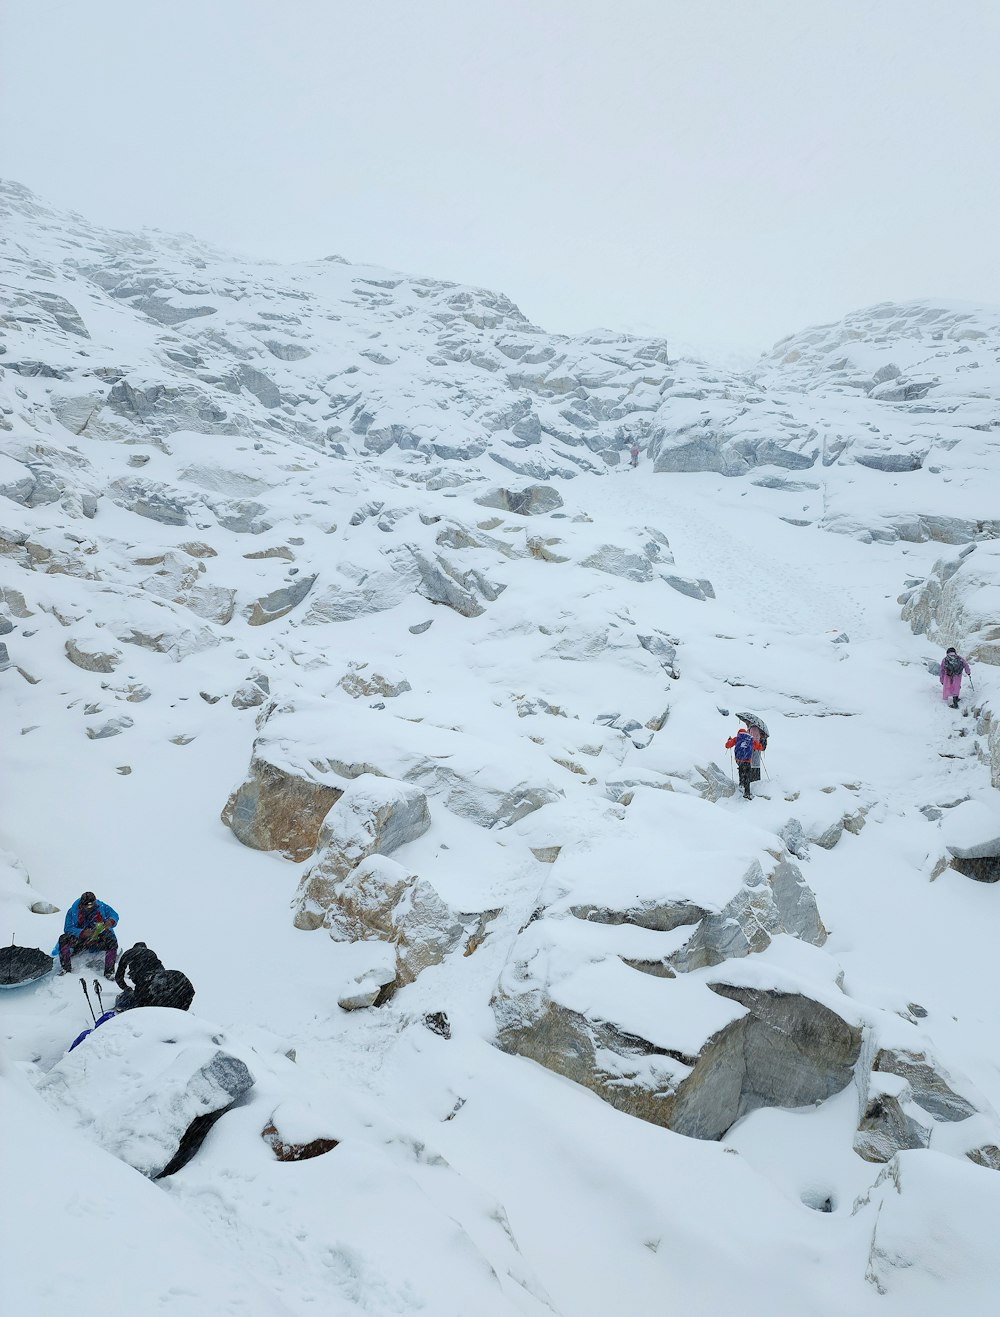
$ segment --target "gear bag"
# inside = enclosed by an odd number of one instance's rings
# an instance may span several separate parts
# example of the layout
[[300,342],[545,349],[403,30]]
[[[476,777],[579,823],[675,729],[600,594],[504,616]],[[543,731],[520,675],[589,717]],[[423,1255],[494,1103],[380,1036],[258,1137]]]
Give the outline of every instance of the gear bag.
[[748,732],[740,731],[735,739],[734,756],[737,762],[745,762],[751,760],[753,753],[753,739]]
[[963,670],[963,660],[958,654],[946,654],[944,661],[944,668],[946,675],[953,678],[959,675]]

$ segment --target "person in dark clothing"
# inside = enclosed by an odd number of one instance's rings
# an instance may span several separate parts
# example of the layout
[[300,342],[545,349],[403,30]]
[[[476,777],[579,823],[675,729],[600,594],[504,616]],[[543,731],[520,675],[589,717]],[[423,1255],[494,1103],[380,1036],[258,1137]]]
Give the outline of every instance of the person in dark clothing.
[[68,974],[72,967],[72,956],[78,951],[103,951],[105,956],[104,971],[105,979],[114,979],[114,968],[118,950],[118,943],[114,930],[119,918],[117,912],[107,904],[98,900],[93,892],[87,890],[70,907],[65,918],[64,931],[59,938],[56,950],[60,961],[60,973]]
[[725,744],[725,748],[733,750],[739,776],[739,783],[745,799],[751,799],[750,787],[752,778],[753,757],[755,752],[760,753],[763,748],[760,742],[745,728],[741,728],[736,735],[730,738]]
[[[157,954],[140,941],[124,953],[118,964],[115,981],[122,990],[115,1002],[116,1011],[124,1011],[141,1004],[150,1004],[138,999],[145,995],[144,990],[150,978],[164,967]],[[127,978],[131,978],[131,987],[128,982]]]

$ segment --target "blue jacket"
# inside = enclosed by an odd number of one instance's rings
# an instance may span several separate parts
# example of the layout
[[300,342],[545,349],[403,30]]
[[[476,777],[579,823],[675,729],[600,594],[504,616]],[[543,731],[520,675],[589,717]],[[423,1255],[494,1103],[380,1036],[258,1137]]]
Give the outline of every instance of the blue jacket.
[[[67,912],[64,924],[64,932],[79,935],[93,929],[94,925],[100,921],[117,923],[119,919],[118,913],[107,904],[101,901],[97,901],[93,911],[81,928],[77,921],[80,902],[78,898],[71,906]],[[58,943],[53,950],[52,955],[58,955]]]

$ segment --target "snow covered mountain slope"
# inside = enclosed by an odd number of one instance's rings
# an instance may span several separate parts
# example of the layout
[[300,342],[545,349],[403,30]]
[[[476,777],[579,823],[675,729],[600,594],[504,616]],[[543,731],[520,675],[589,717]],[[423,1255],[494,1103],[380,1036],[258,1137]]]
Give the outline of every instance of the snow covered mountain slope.
[[[0,675],[4,727],[2,926],[19,945],[53,947],[69,904],[88,886],[121,912],[121,945],[143,938],[197,987],[189,1018],[156,1009],[122,1014],[66,1055],[89,1018],[76,973],[1,994],[5,1107],[19,1135],[4,1201],[5,1271],[33,1310],[283,1313],[602,1314],[676,1305],[702,1313],[983,1315],[995,1307],[1000,1181],[1000,1071],[993,1039],[1000,853],[997,606],[998,316],[974,307],[879,307],[784,342],[749,375],[668,358],[665,344],[621,336],[570,340],[532,327],[503,296],[331,260],[291,268],[239,260],[183,236],[109,234],[5,184],[0,359],[0,599],[10,665]],[[230,1070],[244,1078],[188,1163],[152,1182],[192,1104]],[[770,730],[763,775],[749,804],[735,791],[724,742],[749,713]],[[952,643],[974,663],[958,710],[941,702],[936,663]],[[120,1262],[80,1289],[87,1256],[110,1233]],[[636,470],[622,456],[633,436],[643,448]]]

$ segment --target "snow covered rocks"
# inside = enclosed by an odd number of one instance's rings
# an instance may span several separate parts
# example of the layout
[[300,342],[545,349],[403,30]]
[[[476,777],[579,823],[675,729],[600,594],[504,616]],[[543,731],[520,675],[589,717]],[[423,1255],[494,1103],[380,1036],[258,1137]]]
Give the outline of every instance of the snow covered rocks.
[[243,1061],[223,1049],[221,1037],[207,1024],[177,1010],[150,1007],[113,1017],[60,1060],[39,1083],[39,1090],[51,1105],[104,1148],[150,1178],[173,1172],[194,1155],[213,1122],[250,1090],[255,1080]]
[[317,861],[302,879],[296,901],[295,927],[314,930],[335,917],[339,885],[355,867],[370,856],[387,854],[424,833],[431,824],[425,793],[417,787],[395,780],[364,773],[349,784],[327,817],[319,834]]
[[[702,1138],[719,1138],[740,1115],[764,1105],[793,1106],[820,1100],[847,1086],[861,1048],[861,1031],[850,1003],[827,991],[819,1001],[802,979],[762,967],[734,978],[731,963],[763,954],[780,935],[817,948],[827,939],[813,896],[796,865],[762,848],[753,856],[745,827],[729,816],[714,817],[711,850],[704,841],[713,806],[692,796],[639,792],[629,809],[629,824],[640,833],[651,825],[670,838],[669,857],[655,858],[629,834],[562,848],[553,870],[565,894],[522,930],[512,959],[502,973],[493,1000],[499,1047],[531,1058],[592,1089],[616,1107],[650,1121]],[[754,833],[750,845],[766,843],[766,834]]]

